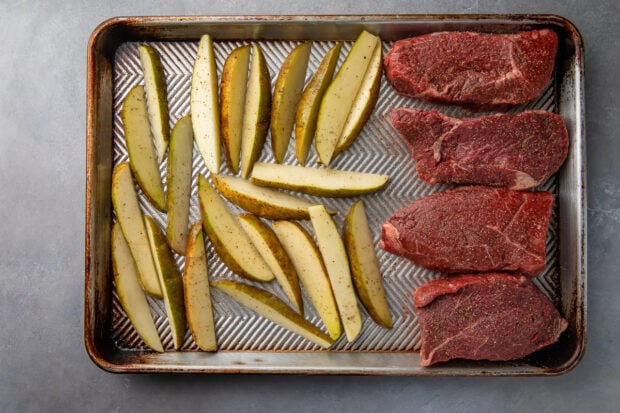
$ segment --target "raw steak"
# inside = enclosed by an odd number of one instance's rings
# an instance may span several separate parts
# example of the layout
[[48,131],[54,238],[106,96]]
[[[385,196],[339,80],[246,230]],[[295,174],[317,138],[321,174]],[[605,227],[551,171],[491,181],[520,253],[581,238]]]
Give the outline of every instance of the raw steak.
[[414,293],[415,306],[422,337],[421,355],[421,365],[426,366],[456,358],[479,360],[511,360],[521,358],[555,342],[568,325],[547,297],[530,282],[526,277],[509,275],[504,273],[490,273],[483,275],[468,274],[437,279],[421,286]]
[[475,118],[454,118],[446,116],[434,110],[430,111],[399,108],[391,111],[390,119],[393,125],[399,132],[412,150],[412,154],[419,177],[430,183],[463,183],[502,186],[517,190],[531,188],[541,183],[557,171],[566,159],[568,152],[568,133],[562,117],[546,111],[526,111],[515,115],[499,114]]
[[396,41],[384,61],[387,78],[397,92],[431,102],[466,104],[470,106],[477,106],[482,109],[497,106],[506,106],[526,103],[539,95],[550,82],[558,46],[558,37],[552,30],[544,29],[512,34],[499,35],[468,32],[439,32]]
[[528,276],[536,276],[545,268],[546,237],[554,196],[547,192],[531,192],[475,186],[457,188],[434,194],[414,201],[403,209],[396,212],[383,226],[379,246],[387,251],[407,258],[415,264],[448,273],[499,271],[516,271]]

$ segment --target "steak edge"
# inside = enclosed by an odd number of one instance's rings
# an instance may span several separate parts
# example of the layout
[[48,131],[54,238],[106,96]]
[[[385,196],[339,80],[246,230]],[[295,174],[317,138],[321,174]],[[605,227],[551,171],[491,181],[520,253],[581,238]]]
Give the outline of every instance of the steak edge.
[[417,199],[404,208],[396,212],[383,225],[379,247],[387,251],[406,258],[418,265],[447,273],[502,271],[519,272],[528,276],[535,276],[544,270],[546,263],[546,238],[554,195],[548,192],[515,191],[506,189],[473,186],[456,188]]
[[422,340],[420,354],[422,367],[456,358],[478,360],[504,361],[522,358],[557,341],[560,335],[569,326],[548,298],[533,284],[525,277],[499,273],[490,273],[485,275],[467,274],[437,279],[420,286],[414,293],[415,309],[420,327]]
[[444,115],[435,110],[428,111],[399,108],[391,110],[390,117],[391,123],[399,132],[412,151],[412,155],[419,177],[429,183],[458,183],[500,186],[516,190],[527,189],[538,185],[559,170],[568,155],[569,138],[562,116],[541,110],[531,110],[516,114],[499,114],[474,118],[455,118]]
[[468,32],[438,32],[396,41],[383,61],[387,78],[397,92],[431,102],[463,104],[481,109],[522,104],[537,98],[550,82],[558,47],[557,34],[548,28],[512,34],[491,34]]

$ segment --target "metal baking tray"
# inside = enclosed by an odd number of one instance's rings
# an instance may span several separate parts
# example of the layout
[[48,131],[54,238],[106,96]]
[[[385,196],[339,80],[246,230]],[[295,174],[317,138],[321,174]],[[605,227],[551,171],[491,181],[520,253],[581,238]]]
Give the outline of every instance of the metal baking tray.
[[[136,17],[108,19],[95,29],[88,44],[85,286],[85,313],[84,336],[87,353],[98,366],[113,372],[284,373],[441,376],[552,375],[568,372],[583,356],[586,340],[586,220],[583,42],[578,30],[563,17],[544,15],[367,15],[357,16]],[[171,123],[188,113],[191,72],[200,36],[207,33],[213,36],[219,72],[228,53],[238,45],[257,42],[265,52],[273,82],[288,51],[302,40],[314,40],[307,77],[313,73],[326,50],[337,41],[344,41],[341,61],[362,28],[381,36],[385,53],[396,39],[437,31],[451,30],[508,33],[543,27],[554,29],[559,36],[559,51],[552,83],[537,100],[511,111],[535,108],[559,112],[567,123],[570,139],[570,154],[561,170],[540,187],[558,195],[547,239],[547,268],[535,281],[570,323],[559,342],[526,358],[508,362],[453,361],[428,368],[419,367],[420,335],[411,297],[416,287],[438,275],[381,250],[377,251],[395,327],[389,330],[376,326],[365,312],[362,334],[351,344],[343,337],[326,351],[258,316],[215,290],[213,295],[219,351],[211,353],[198,351],[188,331],[181,351],[172,351],[172,338],[162,302],[149,299],[166,353],[153,353],[141,342],[120,306],[113,282],[110,259],[110,230],[114,218],[110,193],[112,167],[127,159],[120,115],[120,106],[130,87],[143,81],[136,46],[146,42],[159,51],[166,72]],[[387,119],[390,107],[437,108],[453,116],[469,114],[461,108],[428,104],[396,94],[383,77],[379,102],[354,146],[336,158],[331,167],[389,174],[392,179],[383,191],[363,197],[376,242],[379,238],[381,223],[412,200],[447,187],[428,185],[417,178],[409,151]],[[210,278],[236,278],[222,263],[207,242]],[[200,219],[196,197],[196,175],[209,175],[196,150],[190,220]],[[309,197],[339,211],[336,221],[341,226],[345,211],[356,198],[324,199]],[[164,226],[166,217],[142,199],[143,210]],[[322,327],[321,321],[306,300],[306,318]],[[266,145],[260,160],[273,161],[271,149]],[[292,142],[284,163],[295,163]],[[263,287],[279,295],[279,288],[272,283]],[[309,164],[316,165],[316,155],[312,151]]]

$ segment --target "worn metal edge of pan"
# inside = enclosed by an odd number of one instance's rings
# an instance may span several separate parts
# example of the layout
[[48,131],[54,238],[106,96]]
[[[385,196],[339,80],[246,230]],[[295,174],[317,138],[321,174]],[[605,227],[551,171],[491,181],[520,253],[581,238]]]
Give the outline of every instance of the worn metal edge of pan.
[[[85,276],[84,341],[87,353],[96,365],[109,372],[159,372],[252,373],[394,375],[444,376],[534,376],[563,374],[573,369],[583,357],[586,343],[586,269],[586,239],[585,142],[585,111],[583,85],[584,46],[582,38],[577,29],[571,22],[561,16],[528,14],[510,15],[435,15],[428,15],[272,16],[234,16],[118,17],[104,21],[93,31],[88,44],[87,64],[86,181]],[[333,22],[372,24],[414,21],[440,22],[487,23],[491,22],[514,23],[552,24],[568,31],[575,45],[575,57],[578,70],[575,77],[576,132],[574,144],[579,146],[575,167],[578,171],[578,191],[577,260],[578,271],[574,294],[575,319],[579,335],[575,352],[562,364],[551,370],[509,362],[501,365],[494,363],[458,363],[423,369],[418,366],[378,366],[362,368],[355,365],[344,366],[324,365],[304,365],[298,362],[285,366],[261,365],[262,352],[222,352],[224,358],[233,364],[211,365],[187,365],[180,359],[210,357],[210,354],[190,353],[164,353],[163,360],[155,361],[153,355],[146,354],[137,362],[123,362],[114,351],[102,347],[104,322],[96,318],[97,306],[107,299],[97,288],[97,282],[101,283],[109,280],[97,280],[95,264],[109,268],[109,263],[97,263],[94,249],[97,245],[95,229],[95,191],[100,185],[95,176],[98,170],[96,164],[97,136],[103,126],[96,108],[103,92],[100,76],[106,69],[101,64],[104,45],[113,31],[130,27],[139,28],[180,24],[198,25],[202,23],[221,24],[236,22],[294,23],[313,22],[318,23]],[[326,356],[358,358],[359,354],[325,353]],[[234,360],[234,356],[240,354],[252,357],[253,362]],[[399,356],[409,356],[409,353],[372,353],[381,356]],[[309,355],[302,353],[280,353],[299,359]],[[183,37],[187,40],[195,37]]]

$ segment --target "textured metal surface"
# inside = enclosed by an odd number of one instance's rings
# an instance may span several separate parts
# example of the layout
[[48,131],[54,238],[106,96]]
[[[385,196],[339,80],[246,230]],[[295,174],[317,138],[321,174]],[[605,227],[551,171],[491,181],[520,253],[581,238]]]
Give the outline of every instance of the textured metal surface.
[[[434,278],[440,274],[413,265],[404,259],[376,249],[394,323],[394,329],[384,329],[375,324],[361,306],[364,321],[362,332],[354,342],[348,343],[343,336],[328,350],[321,350],[311,343],[257,315],[216,290],[212,293],[220,353],[242,351],[276,355],[259,367],[248,367],[247,371],[279,371],[279,357],[286,352],[377,354],[378,358],[357,369],[349,367],[342,370],[337,361],[321,369],[311,363],[324,362],[322,358],[309,359],[306,372],[367,372],[368,365],[390,361],[386,353],[407,354],[420,348],[420,336],[411,296],[416,287]],[[373,114],[352,147],[335,158],[330,168],[389,174],[390,181],[385,189],[377,193],[363,196],[370,225],[376,242],[380,236],[380,226],[394,211],[403,207],[413,200],[448,187],[444,185],[431,186],[418,179],[409,150],[389,122],[389,110],[394,107],[436,108],[452,116],[480,116],[459,108],[428,104],[395,93],[383,76],[379,100]],[[185,41],[146,41],[160,53],[166,74],[171,124],[189,112],[189,93],[192,67],[197,48],[197,40]],[[113,165],[127,160],[120,110],[124,98],[132,86],[143,82],[137,49],[138,41],[121,42],[112,57],[113,83]],[[561,288],[559,253],[559,202],[556,201],[547,238],[547,268],[534,282],[560,309],[566,308],[567,296]],[[112,285],[111,338],[120,351],[147,350],[124,314]],[[275,41],[259,40],[270,70],[273,85],[279,69],[286,55],[300,41]],[[549,87],[534,101],[510,111],[516,112],[526,109],[542,109],[558,112],[558,83],[554,77]],[[159,333],[165,348],[172,351],[172,338],[162,301],[149,298]],[[196,191],[198,174],[209,176],[198,151],[194,149],[194,156],[190,221],[200,219]],[[225,267],[207,241],[208,267],[212,278],[240,278]],[[321,198],[305,196],[338,211],[335,221],[341,227],[346,210],[357,198]],[[314,41],[306,81],[313,74],[326,51],[333,45],[334,41]],[[456,374],[502,374],[503,365],[482,363],[470,365],[466,363]],[[219,73],[229,51],[249,41],[215,41],[214,45]],[[145,213],[154,217],[161,226],[165,228],[166,216],[155,209],[140,194],[141,205]],[[321,322],[304,292],[305,313],[308,320],[322,327]],[[386,372],[394,374],[425,374],[416,366],[408,365],[404,371],[394,365]],[[558,176],[554,176],[538,188],[559,194]],[[204,364],[202,359],[195,364],[186,364],[184,368],[200,371],[223,370]],[[188,331],[181,351],[198,351]],[[267,284],[253,283],[275,293],[285,300],[276,282]],[[285,163],[296,164],[293,138],[285,158]],[[274,161],[270,145],[266,144],[259,160]],[[352,41],[346,41],[340,56],[340,64],[351,47]],[[312,148],[308,166],[316,166],[316,154]],[[530,373],[542,373],[535,367],[526,367],[521,369]],[[391,41],[383,41],[384,54],[390,49]],[[164,179],[166,165],[164,160],[160,170]],[[177,256],[178,265],[183,268],[183,257]],[[223,162],[222,173],[230,173]],[[311,229],[310,223],[301,221],[307,229]],[[406,362],[417,364],[417,357]],[[240,212],[239,208],[231,204],[232,210]]]
[[[459,107],[444,107],[422,103],[415,99],[396,94],[383,75],[380,98],[372,115],[353,147],[338,156],[330,168],[380,173],[390,175],[388,187],[376,194],[363,197],[373,235],[378,243],[381,224],[396,210],[405,206],[411,201],[447,187],[427,184],[418,178],[408,148],[389,122],[389,110],[394,107],[427,108],[435,107],[453,116],[472,115]],[[414,266],[405,259],[377,249],[378,258],[394,322],[394,328],[388,330],[377,325],[365,313],[362,333],[354,342],[348,343],[344,334],[330,350],[389,351],[414,350],[420,348],[420,337],[411,294],[419,285],[437,277],[438,273]],[[214,305],[219,346],[220,350],[289,350],[318,349],[318,347],[259,316],[215,290]],[[192,67],[197,49],[196,42],[155,42],[150,44],[160,53],[167,79],[171,124],[189,112],[189,94]],[[114,128],[115,164],[128,160],[120,114],[121,106],[126,94],[134,85],[144,83],[136,43],[125,43],[117,51],[114,62],[115,107]],[[557,203],[551,221],[547,246],[548,266],[538,280],[537,284],[554,302],[559,303],[557,275]],[[299,42],[258,42],[266,57],[272,78],[272,90],[279,69],[287,55]],[[115,296],[114,333],[120,345],[129,348],[142,347],[141,341],[128,322]],[[173,349],[172,337],[163,304],[160,300],[150,299],[164,348]],[[217,256],[211,244],[207,242],[207,253],[211,279],[232,278],[247,281],[231,272]],[[198,173],[208,177],[208,172],[197,150],[195,149],[190,221],[200,220],[200,214],[196,194]],[[528,108],[555,111],[555,81],[540,97],[524,106],[511,109],[515,112]],[[323,199],[307,197],[323,203],[339,212],[335,219],[340,229],[348,207],[357,198]],[[314,42],[307,75],[308,80],[333,42]],[[219,76],[227,55],[243,42],[215,42],[215,52]],[[158,211],[141,195],[141,206],[146,213],[154,217],[165,229],[166,215]],[[305,313],[310,321],[320,325],[321,321],[305,296]],[[275,162],[269,139],[261,154],[260,161]],[[296,164],[293,137],[286,155],[285,164]],[[276,282],[268,283],[254,283],[284,297]],[[556,193],[557,186],[553,177],[540,188]],[[182,350],[195,348],[189,331]],[[346,42],[340,55],[340,65],[351,46],[351,42]],[[316,166],[316,152],[312,150],[307,166]],[[389,42],[384,42],[384,56],[391,46]],[[165,179],[165,161],[160,168]],[[231,174],[225,165],[221,172]],[[183,258],[179,255],[178,262],[183,266]],[[242,210],[229,203],[236,212]],[[311,230],[306,220],[304,227]]]

